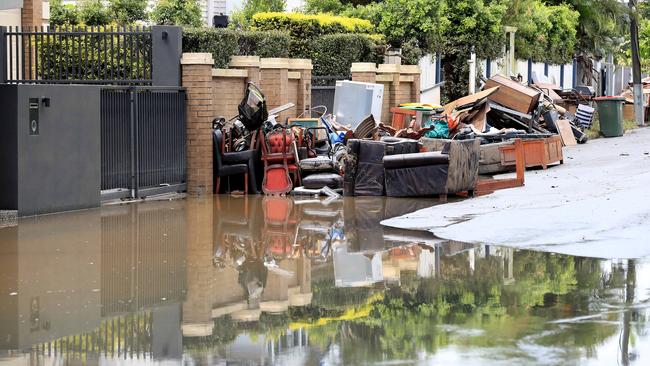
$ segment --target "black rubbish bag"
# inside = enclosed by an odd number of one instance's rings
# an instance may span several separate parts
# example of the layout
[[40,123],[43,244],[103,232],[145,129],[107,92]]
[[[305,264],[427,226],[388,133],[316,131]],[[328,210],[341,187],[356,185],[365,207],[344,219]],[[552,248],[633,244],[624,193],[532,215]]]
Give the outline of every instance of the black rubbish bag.
[[245,95],[238,107],[239,115],[239,119],[248,131],[256,131],[262,124],[262,123],[268,119],[268,114],[265,97],[264,96],[257,86],[252,83],[248,83]]

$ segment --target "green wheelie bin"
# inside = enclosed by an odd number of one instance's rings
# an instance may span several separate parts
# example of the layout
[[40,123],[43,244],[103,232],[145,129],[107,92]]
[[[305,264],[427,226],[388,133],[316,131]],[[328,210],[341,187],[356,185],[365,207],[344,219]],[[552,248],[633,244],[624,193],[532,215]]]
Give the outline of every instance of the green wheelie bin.
[[593,99],[596,101],[600,124],[600,132],[606,137],[616,137],[624,135],[623,122],[623,105],[625,102],[625,98],[618,96],[609,96],[607,97],[598,97]]

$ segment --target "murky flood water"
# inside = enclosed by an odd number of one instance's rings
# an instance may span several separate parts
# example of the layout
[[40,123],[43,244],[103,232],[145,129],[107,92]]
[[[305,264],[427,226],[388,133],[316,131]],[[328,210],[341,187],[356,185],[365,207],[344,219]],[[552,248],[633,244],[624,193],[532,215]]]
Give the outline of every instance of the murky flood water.
[[402,231],[381,226],[378,221],[435,204],[426,200],[363,198],[326,202],[321,200],[223,196],[200,200],[157,201],[20,220],[17,226],[0,228],[0,364],[35,365],[97,364],[112,365],[155,364],[213,365],[240,364],[314,365],[405,364],[521,365],[526,364],[650,365],[650,260],[621,260],[615,261],[441,241],[427,233]]

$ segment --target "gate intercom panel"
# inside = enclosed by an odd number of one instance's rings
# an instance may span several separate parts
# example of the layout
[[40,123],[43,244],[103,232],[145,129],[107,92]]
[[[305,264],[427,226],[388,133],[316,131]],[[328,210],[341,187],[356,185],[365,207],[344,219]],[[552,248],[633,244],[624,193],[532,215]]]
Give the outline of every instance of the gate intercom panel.
[[39,98],[29,98],[29,136],[39,136]]

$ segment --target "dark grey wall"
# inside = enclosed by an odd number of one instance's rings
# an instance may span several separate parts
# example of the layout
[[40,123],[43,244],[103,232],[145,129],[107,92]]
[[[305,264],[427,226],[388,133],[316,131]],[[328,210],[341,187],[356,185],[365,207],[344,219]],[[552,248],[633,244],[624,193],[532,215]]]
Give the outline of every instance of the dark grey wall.
[[18,202],[17,187],[17,127],[15,122],[17,118],[17,87],[12,85],[0,85],[0,209],[17,209]]
[[152,86],[180,86],[181,80],[180,60],[182,55],[182,28],[177,26],[152,26],[153,67],[152,74]]
[[[16,175],[16,182],[14,190],[0,191],[0,202],[7,204],[12,202],[11,194],[17,204],[12,207],[0,207],[6,209],[18,209],[18,216],[25,216],[100,206],[100,86],[64,85],[21,85],[1,88],[13,88],[16,99],[8,101],[4,98],[0,99],[0,110],[15,108],[17,111],[16,115],[6,119],[0,125],[0,146],[17,140],[17,146],[13,157],[0,160],[0,175]],[[40,124],[38,136],[31,136],[29,132],[29,98],[50,98],[50,106],[46,107],[42,101],[39,106]],[[15,167],[10,164],[15,161]]]

